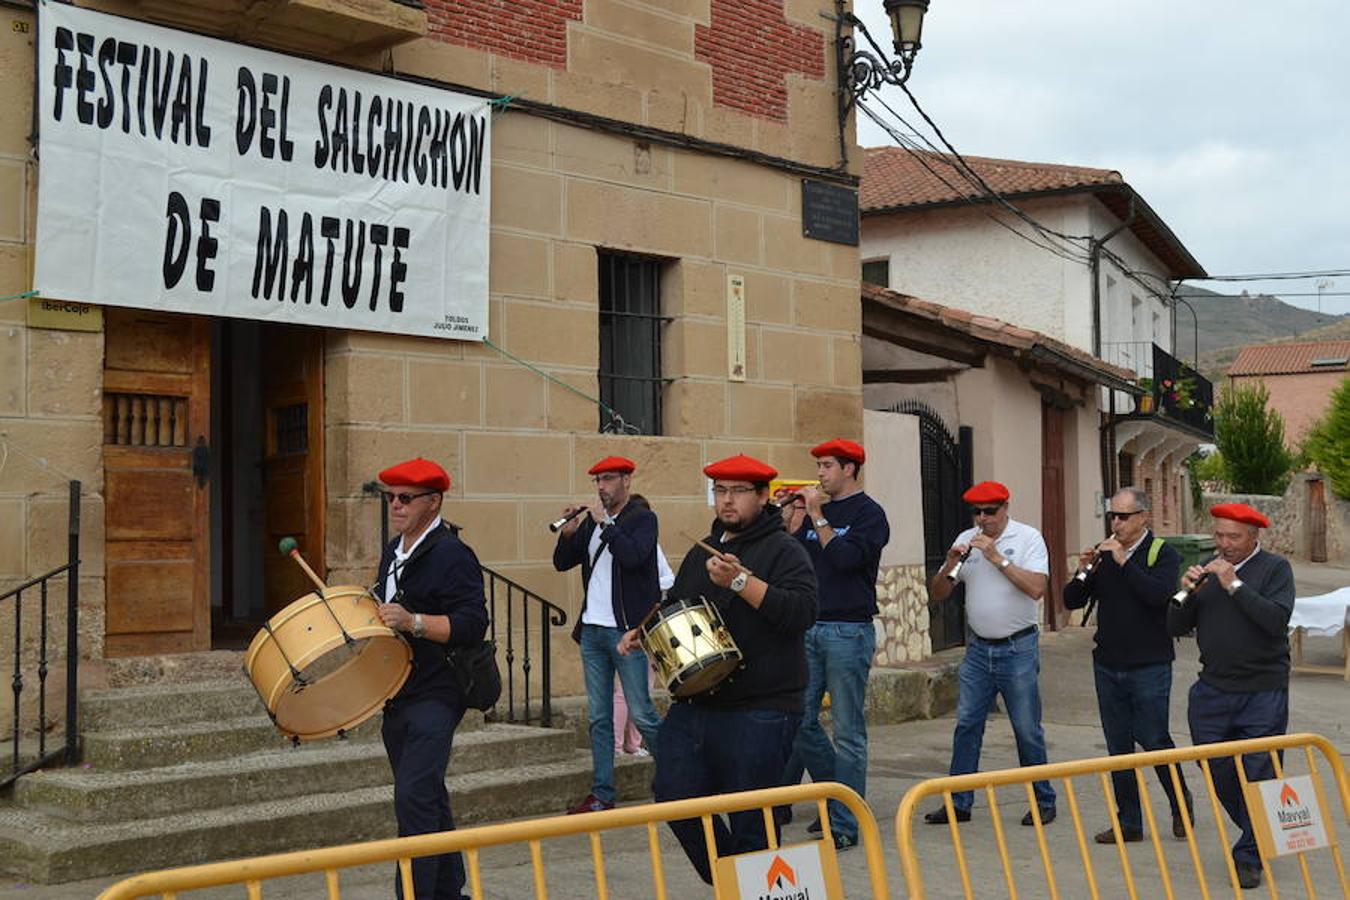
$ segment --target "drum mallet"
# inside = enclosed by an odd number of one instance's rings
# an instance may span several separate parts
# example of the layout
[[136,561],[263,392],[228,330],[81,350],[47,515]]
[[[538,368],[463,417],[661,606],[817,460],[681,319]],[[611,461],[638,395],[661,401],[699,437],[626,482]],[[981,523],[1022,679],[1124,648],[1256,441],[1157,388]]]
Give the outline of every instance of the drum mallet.
[[734,566],[739,571],[748,576],[754,576],[753,571],[738,562],[731,562],[726,559],[726,554],[718,550],[705,542],[690,535],[686,532],[680,532],[684,537],[720,560]]
[[288,536],[280,540],[278,547],[281,553],[290,557],[298,564],[318,589],[320,597],[324,597],[328,587],[317,575],[306,562],[299,552],[297,541],[292,537]]

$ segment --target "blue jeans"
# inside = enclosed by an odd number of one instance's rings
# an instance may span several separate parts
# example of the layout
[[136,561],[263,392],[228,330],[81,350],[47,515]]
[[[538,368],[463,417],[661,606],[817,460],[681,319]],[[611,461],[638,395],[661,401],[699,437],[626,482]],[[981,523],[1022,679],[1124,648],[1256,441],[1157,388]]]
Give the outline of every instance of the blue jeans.
[[656,752],[658,730],[661,724],[650,697],[648,686],[648,662],[644,653],[636,651],[624,656],[617,652],[617,645],[624,633],[622,629],[587,624],[582,626],[580,645],[587,699],[593,768],[592,795],[607,803],[615,803],[614,764],[613,685],[616,672],[619,677],[631,720],[635,722],[650,750]]
[[[875,648],[875,629],[869,622],[819,622],[806,632],[805,639],[808,667],[808,681],[804,697],[804,713],[794,746],[793,760],[799,759],[815,782],[838,781],[865,797],[868,741],[864,711],[867,683]],[[839,801],[829,801],[831,833],[857,839],[858,823],[852,813]],[[826,691],[830,694],[833,743],[820,723],[819,717],[823,696]],[[788,784],[801,777],[791,761],[785,779]]]
[[[1121,755],[1135,752],[1136,744],[1145,751],[1170,749],[1175,746],[1169,731],[1169,706],[1173,667],[1170,662],[1124,670],[1111,669],[1094,663],[1094,674],[1101,721],[1109,755]],[[1143,831],[1137,778],[1133,770],[1112,772],[1113,787],[1121,829],[1138,832]],[[1155,772],[1164,790],[1174,816],[1178,811],[1178,803],[1168,766],[1156,766]],[[1185,780],[1179,767],[1178,778],[1185,792]]]
[[[978,770],[986,721],[996,695],[1002,696],[1014,732],[1020,766],[1043,765],[1047,760],[1038,682],[1039,670],[1038,635],[1034,632],[1006,643],[990,643],[971,633],[959,671],[960,688],[950,770],[951,775],[969,774]],[[1056,793],[1047,780],[1033,783],[1038,807],[1055,807]],[[965,791],[953,793],[953,805],[957,810],[969,811],[973,803],[973,792]]]
[[[1188,719],[1193,743],[1197,745],[1282,734],[1286,732],[1288,721],[1288,689],[1240,693],[1224,691],[1198,680],[1190,689],[1188,700]],[[1231,852],[1234,862],[1260,866],[1260,857],[1233,758],[1229,756],[1211,759],[1210,766],[1215,792],[1230,818],[1242,831]],[[1274,778],[1274,767],[1268,752],[1243,755],[1244,768],[1248,782]]]
[[[381,731],[383,741],[394,776],[394,804],[399,837],[453,830],[454,826],[445,780],[455,730],[465,712],[462,708],[441,698],[423,696],[405,700],[394,699],[385,705]],[[462,900],[466,872],[460,853],[415,858],[412,862],[412,875],[416,900]],[[395,895],[403,900],[402,881],[395,870]]]
[[[784,768],[801,719],[799,715],[767,709],[714,709],[677,701],[673,704],[660,730],[653,790],[655,800],[659,802],[781,786]],[[754,809],[711,818],[718,857],[764,849],[768,846],[762,810]],[[700,819],[673,820],[669,825],[703,881],[713,883],[702,823]]]

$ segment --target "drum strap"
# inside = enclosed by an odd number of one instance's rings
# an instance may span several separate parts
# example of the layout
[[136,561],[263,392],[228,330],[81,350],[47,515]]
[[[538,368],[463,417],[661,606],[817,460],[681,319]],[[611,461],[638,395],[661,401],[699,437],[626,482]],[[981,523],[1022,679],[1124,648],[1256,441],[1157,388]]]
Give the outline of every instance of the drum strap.
[[273,639],[273,643],[282,656],[290,670],[292,677],[302,688],[308,685],[308,681],[289,658],[285,651],[284,645],[280,641],[276,640],[273,630],[269,622],[264,622],[263,627]]

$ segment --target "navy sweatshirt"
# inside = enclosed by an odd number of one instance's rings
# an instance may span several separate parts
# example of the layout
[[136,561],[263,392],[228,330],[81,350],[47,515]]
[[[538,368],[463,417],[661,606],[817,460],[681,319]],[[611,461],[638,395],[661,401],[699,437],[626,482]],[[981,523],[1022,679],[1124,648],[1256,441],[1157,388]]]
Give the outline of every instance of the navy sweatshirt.
[[815,570],[818,586],[819,622],[868,622],[877,614],[876,585],[881,553],[890,536],[889,525],[882,507],[861,491],[843,499],[830,501],[822,507],[822,514],[832,525],[835,535],[823,548],[809,516],[794,535],[805,547]]
[[1200,652],[1200,680],[1220,690],[1238,693],[1288,689],[1290,663],[1287,627],[1294,606],[1295,586],[1291,566],[1285,558],[1261,549],[1236,572],[1243,585],[1231,597],[1215,577],[1210,579],[1183,605],[1169,604],[1167,621],[1171,634],[1179,636],[1194,628]]
[[[657,570],[658,518],[649,507],[636,505],[630,501],[620,511],[613,524],[601,529],[600,544],[611,552],[611,601],[616,625],[625,631],[636,626],[661,599]],[[589,586],[592,567],[589,545],[595,529],[601,527],[588,516],[570,536],[559,533],[553,556],[554,568],[561,573],[581,565],[583,586]],[[572,632],[573,639],[579,642],[583,617],[590,598],[587,592]]]
[[1074,579],[1063,589],[1065,608],[1074,609],[1086,606],[1090,598],[1095,598],[1098,605],[1094,660],[1105,668],[1126,670],[1173,661],[1175,654],[1172,639],[1168,632],[1166,610],[1170,598],[1177,588],[1181,562],[1180,553],[1170,545],[1163,544],[1153,567],[1148,565],[1149,550],[1155,535],[1150,530],[1122,568],[1110,553],[1105,553],[1085,583]]

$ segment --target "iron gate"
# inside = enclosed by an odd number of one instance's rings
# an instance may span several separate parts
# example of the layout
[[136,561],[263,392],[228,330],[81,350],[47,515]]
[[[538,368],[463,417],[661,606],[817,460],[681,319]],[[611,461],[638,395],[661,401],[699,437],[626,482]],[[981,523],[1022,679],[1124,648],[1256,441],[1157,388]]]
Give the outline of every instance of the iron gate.
[[[942,566],[946,553],[958,534],[971,524],[961,494],[972,484],[972,429],[962,426],[959,430],[960,439],[954,438],[939,414],[925,403],[918,401],[907,401],[892,407],[889,411],[918,417],[920,422],[920,452],[925,563],[926,578],[930,579]],[[965,644],[964,586],[959,584],[945,603],[929,603],[930,635],[933,652]]]

